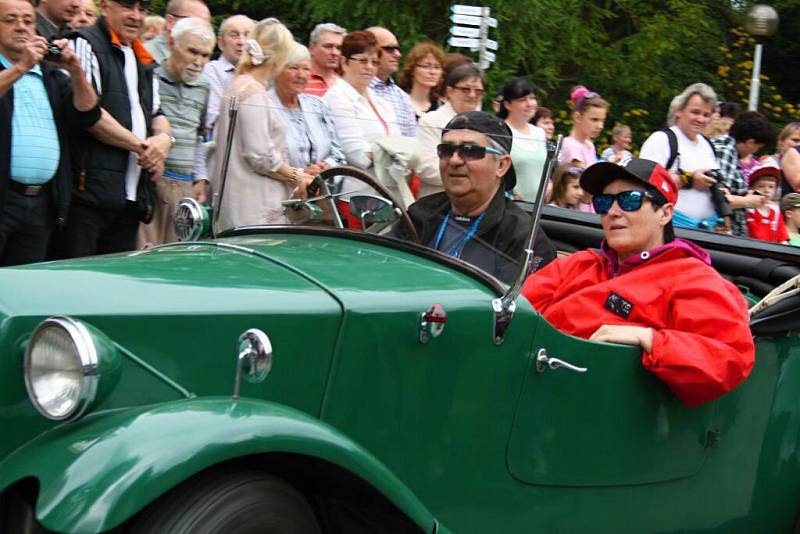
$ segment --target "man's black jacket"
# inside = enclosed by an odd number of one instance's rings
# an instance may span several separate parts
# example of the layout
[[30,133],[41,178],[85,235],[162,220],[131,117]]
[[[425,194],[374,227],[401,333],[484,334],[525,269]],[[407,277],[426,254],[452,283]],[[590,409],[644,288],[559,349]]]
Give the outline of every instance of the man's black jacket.
[[[475,237],[466,242],[461,253],[461,259],[493,275],[503,282],[512,283],[518,274],[523,253],[532,222],[530,215],[514,204],[513,200],[506,198],[503,190],[499,187],[478,227]],[[420,199],[408,208],[408,213],[418,233],[422,245],[431,245],[440,227],[451,208],[450,200],[444,191]],[[537,270],[556,258],[555,248],[545,234],[539,229],[535,238],[532,271]]]

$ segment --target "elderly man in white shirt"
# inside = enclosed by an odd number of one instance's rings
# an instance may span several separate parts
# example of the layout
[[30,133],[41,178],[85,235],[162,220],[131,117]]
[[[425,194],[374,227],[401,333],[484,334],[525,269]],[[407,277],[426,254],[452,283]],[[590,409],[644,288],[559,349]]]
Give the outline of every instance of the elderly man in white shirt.
[[245,15],[234,15],[225,19],[219,27],[217,45],[221,53],[219,58],[209,62],[205,67],[203,73],[208,81],[210,88],[208,107],[206,115],[206,129],[212,130],[219,114],[222,103],[222,97],[226,88],[234,76],[236,66],[243,52],[246,39],[256,23]]

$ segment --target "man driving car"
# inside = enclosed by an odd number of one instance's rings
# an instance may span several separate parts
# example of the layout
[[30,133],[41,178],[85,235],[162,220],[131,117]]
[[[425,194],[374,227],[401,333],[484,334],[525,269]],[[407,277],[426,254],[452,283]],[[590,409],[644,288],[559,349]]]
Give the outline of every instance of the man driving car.
[[[517,206],[506,194],[516,183],[516,176],[510,154],[512,143],[512,132],[502,119],[482,112],[472,111],[458,114],[445,126],[437,150],[440,172],[445,190],[420,199],[408,208],[408,213],[419,235],[421,243],[450,256],[457,257],[480,268],[507,283],[511,283],[517,274],[532,222],[530,215]],[[534,244],[533,271],[555,259],[555,249],[543,232],[539,229]]]

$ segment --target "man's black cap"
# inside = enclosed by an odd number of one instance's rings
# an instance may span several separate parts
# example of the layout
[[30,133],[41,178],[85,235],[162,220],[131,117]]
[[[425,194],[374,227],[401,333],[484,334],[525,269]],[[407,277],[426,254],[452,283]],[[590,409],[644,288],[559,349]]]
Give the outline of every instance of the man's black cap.
[[[471,111],[458,114],[450,120],[443,130],[442,136],[449,131],[454,130],[470,130],[478,132],[488,136],[500,146],[506,153],[510,155],[512,144],[513,135],[509,127],[503,119],[480,111]],[[513,162],[503,178],[504,187],[506,191],[511,191],[515,186],[517,181]]]

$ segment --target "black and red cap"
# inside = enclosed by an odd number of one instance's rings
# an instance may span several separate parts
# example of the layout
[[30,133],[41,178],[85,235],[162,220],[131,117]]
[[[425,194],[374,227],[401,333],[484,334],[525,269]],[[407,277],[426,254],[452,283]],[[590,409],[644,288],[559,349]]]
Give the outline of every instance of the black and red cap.
[[617,179],[624,179],[642,182],[651,186],[666,199],[667,203],[676,204],[678,197],[678,188],[675,182],[666,169],[658,163],[642,158],[628,158],[619,163],[601,162],[593,164],[584,171],[580,179],[581,187],[593,195],[601,194],[606,185]]

